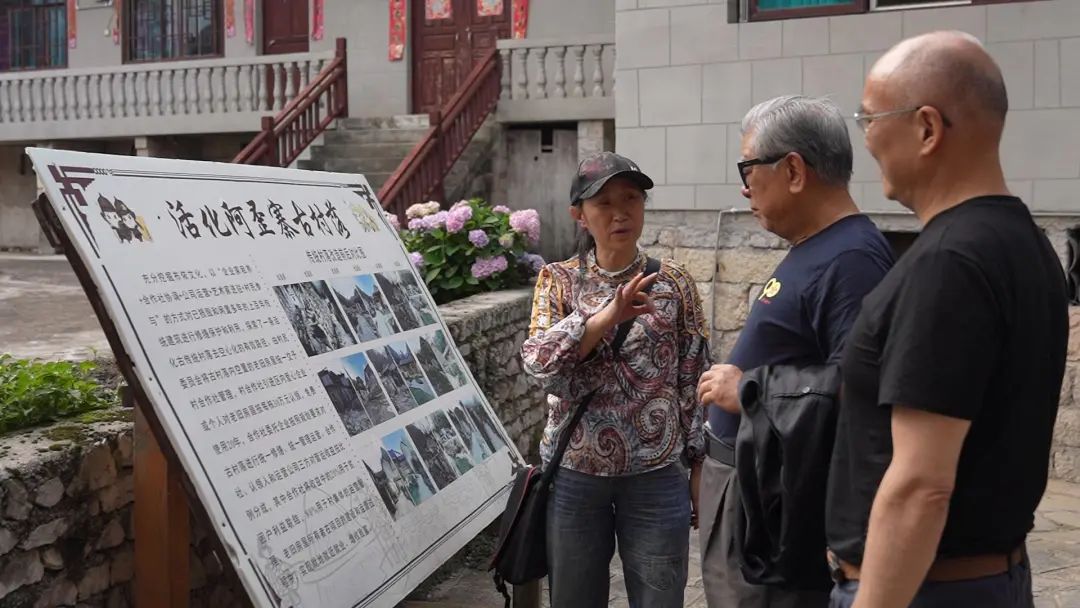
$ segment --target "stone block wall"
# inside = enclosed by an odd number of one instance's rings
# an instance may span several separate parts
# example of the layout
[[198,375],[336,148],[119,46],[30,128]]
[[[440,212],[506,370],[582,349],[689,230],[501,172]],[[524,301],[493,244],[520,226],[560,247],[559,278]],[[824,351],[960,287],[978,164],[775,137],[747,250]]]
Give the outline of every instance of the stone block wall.
[[[132,433],[130,409],[107,413],[105,422],[65,423],[0,438],[0,608],[46,608],[77,605],[82,608],[125,608],[132,606],[133,550],[132,506],[133,502]],[[547,411],[544,397],[520,368],[520,347],[526,336],[531,304],[531,288],[478,295],[439,307],[470,369],[521,452],[535,461],[538,438]],[[248,605],[243,591],[216,554],[208,530],[193,520],[190,531],[191,608],[241,607]]]

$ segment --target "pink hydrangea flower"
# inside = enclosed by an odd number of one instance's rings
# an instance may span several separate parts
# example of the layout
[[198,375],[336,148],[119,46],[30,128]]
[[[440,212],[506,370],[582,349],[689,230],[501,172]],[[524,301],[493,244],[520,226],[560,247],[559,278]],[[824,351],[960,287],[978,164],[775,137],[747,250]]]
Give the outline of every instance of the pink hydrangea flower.
[[519,261],[526,266],[533,272],[539,272],[540,270],[546,263],[542,256],[532,253],[525,253],[519,259]]
[[501,256],[496,256],[489,258],[480,258],[472,265],[471,270],[472,275],[478,279],[483,279],[508,269],[508,263],[505,257]]
[[472,211],[471,207],[466,206],[464,207],[459,207],[450,211],[446,221],[446,228],[449,233],[456,233],[463,229],[465,224],[472,216]]
[[387,219],[389,224],[397,231],[401,231],[401,225],[399,220],[396,214],[387,214]]
[[498,240],[499,245],[504,248],[508,249],[513,246],[514,239],[514,235],[511,233],[507,233],[500,236]]
[[509,222],[512,229],[517,232],[526,234],[531,244],[537,244],[540,239],[540,220],[538,212],[532,209],[526,209],[517,211],[510,214]]
[[466,207],[470,206],[469,200],[462,199],[456,203],[451,207],[451,211],[462,207]]
[[422,254],[418,252],[410,252],[409,256],[412,263],[415,267],[420,268],[424,266],[424,259]]
[[440,211],[438,212],[423,218],[424,225],[424,229],[429,231],[444,227],[448,218],[449,214],[447,211]]
[[420,231],[424,230],[425,226],[425,222],[424,218],[418,217],[409,220],[407,226],[408,230],[413,231]]
[[469,240],[475,247],[480,248],[485,247],[489,242],[489,238],[486,232],[480,229],[474,229],[469,232],[468,237]]
[[506,214],[512,213],[511,211],[507,206],[503,205],[497,205],[493,207],[493,212],[497,213]]

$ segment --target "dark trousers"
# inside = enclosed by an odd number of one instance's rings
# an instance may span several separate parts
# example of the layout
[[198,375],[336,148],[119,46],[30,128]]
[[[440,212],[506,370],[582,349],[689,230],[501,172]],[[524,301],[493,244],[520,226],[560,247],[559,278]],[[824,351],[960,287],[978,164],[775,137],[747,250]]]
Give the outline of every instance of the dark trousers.
[[[923,584],[909,608],[950,608],[967,607],[990,608],[1034,608],[1030,565],[1026,557],[1023,561],[1002,574],[970,580],[951,582],[928,582]],[[851,581],[837,584],[831,592],[829,608],[849,608],[853,605],[858,586],[858,581]]]
[[556,608],[607,608],[609,599],[610,564],[617,543],[622,563],[630,608],[682,608],[688,573],[690,506],[688,475],[684,467],[677,463],[658,470],[640,474],[616,477],[601,477],[560,469],[554,479],[554,492],[548,501],[547,537],[551,607]]
[[702,556],[703,583],[709,608],[824,608],[829,601],[826,592],[799,592],[748,583],[744,578],[734,551],[735,501],[739,499],[735,491],[735,469],[708,456],[703,464],[700,492],[700,541]]

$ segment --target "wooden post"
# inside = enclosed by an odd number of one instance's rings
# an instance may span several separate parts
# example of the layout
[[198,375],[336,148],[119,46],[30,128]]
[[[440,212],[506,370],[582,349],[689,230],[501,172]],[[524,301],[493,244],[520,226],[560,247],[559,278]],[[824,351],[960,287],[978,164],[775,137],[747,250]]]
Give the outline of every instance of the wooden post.
[[540,608],[542,587],[541,580],[537,580],[521,585],[515,585],[513,588],[513,608]]
[[342,58],[342,74],[339,80],[337,92],[339,99],[340,117],[349,117],[348,104],[348,76],[347,49],[346,38],[340,37],[335,40],[335,57]]
[[135,409],[134,444],[134,489],[133,528],[135,532],[134,549],[134,598],[136,608],[184,608],[188,607],[190,579],[189,548],[189,506],[181,481],[183,473],[169,464],[154,437],[143,411],[144,405],[138,402]]
[[279,144],[274,132],[274,117],[268,116],[264,116],[261,120],[261,130],[265,133],[266,139],[266,157],[263,163],[265,166],[280,167]]

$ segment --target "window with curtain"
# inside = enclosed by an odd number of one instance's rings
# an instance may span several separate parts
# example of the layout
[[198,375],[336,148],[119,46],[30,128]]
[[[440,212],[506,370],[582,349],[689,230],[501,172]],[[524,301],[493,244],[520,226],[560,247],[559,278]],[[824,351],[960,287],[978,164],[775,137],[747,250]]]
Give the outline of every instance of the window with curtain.
[[124,4],[125,18],[125,61],[138,62],[222,55],[221,24],[221,0],[126,0]]
[[0,0],[0,71],[26,70],[67,67],[67,14],[65,0]]

